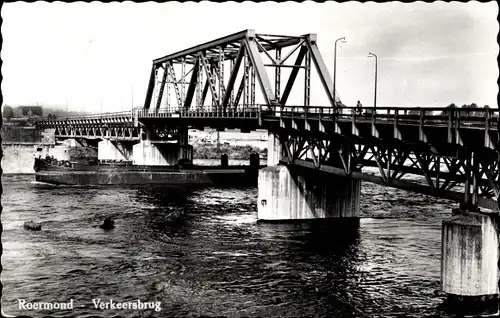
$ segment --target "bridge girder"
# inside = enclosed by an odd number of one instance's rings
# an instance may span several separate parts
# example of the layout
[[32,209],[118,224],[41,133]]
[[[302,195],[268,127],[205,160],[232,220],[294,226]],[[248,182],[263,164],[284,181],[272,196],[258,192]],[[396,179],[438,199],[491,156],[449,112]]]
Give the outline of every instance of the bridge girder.
[[[461,115],[457,112],[452,115],[451,119],[437,115],[427,115],[425,110],[414,116],[405,114],[398,119],[398,109],[391,116],[391,122],[371,116],[357,115],[355,107],[350,114],[340,115],[336,118],[330,117],[322,112],[308,113],[299,110],[299,107],[292,107],[291,111],[282,112],[278,117],[279,121],[269,128],[277,135],[282,145],[281,161],[283,164],[355,178],[393,187],[457,201],[470,210],[477,206],[499,211],[498,199],[500,194],[500,138],[495,127],[499,117],[491,118],[491,111],[481,110],[477,111],[480,115],[473,116]],[[428,131],[425,122],[431,121],[440,131]],[[476,125],[481,122],[485,129],[481,131]],[[373,168],[368,174],[364,168]],[[412,116],[416,118],[409,121]]]

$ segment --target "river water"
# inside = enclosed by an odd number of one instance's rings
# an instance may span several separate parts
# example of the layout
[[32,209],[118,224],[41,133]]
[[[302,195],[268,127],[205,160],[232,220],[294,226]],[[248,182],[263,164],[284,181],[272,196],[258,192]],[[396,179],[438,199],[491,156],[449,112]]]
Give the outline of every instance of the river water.
[[[33,175],[3,175],[2,241],[4,249],[2,259],[3,311],[10,315],[51,316],[157,317],[176,316],[219,316],[286,317],[295,316],[352,317],[419,317],[446,314],[443,296],[440,292],[441,221],[450,215],[453,204],[449,201],[366,183],[362,187],[360,224],[344,224],[337,221],[328,222],[268,223],[257,222],[257,188],[158,189],[117,187],[108,188],[57,186],[35,183]],[[95,309],[92,299],[122,301],[161,302],[161,310],[107,310]],[[71,311],[57,310],[30,311],[19,308],[19,298],[31,302],[67,302],[73,299],[75,308]],[[107,232],[98,227],[105,215],[114,217],[116,228]],[[23,229],[23,223],[31,219],[42,223],[42,232],[31,232]]]

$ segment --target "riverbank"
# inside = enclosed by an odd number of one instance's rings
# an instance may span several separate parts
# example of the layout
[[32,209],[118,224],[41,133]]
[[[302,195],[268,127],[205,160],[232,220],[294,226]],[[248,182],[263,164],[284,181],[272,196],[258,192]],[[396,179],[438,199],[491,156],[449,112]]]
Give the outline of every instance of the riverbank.
[[193,147],[193,159],[220,159],[223,154],[228,154],[229,159],[242,160],[249,160],[252,153],[258,153],[261,159],[267,159],[267,148],[262,149],[257,147],[249,146],[244,146],[230,145],[224,144],[219,146],[213,145],[207,145],[199,144],[194,146]]
[[[267,159],[267,148],[262,149],[258,147],[247,145],[242,146],[240,145],[224,144],[218,145],[197,143],[193,145],[193,159],[220,159],[223,154],[227,154],[229,159],[238,160],[250,160],[250,155],[253,153],[259,153],[261,159]],[[97,150],[87,147],[76,147],[74,148],[69,148],[68,152],[71,157],[97,157]]]

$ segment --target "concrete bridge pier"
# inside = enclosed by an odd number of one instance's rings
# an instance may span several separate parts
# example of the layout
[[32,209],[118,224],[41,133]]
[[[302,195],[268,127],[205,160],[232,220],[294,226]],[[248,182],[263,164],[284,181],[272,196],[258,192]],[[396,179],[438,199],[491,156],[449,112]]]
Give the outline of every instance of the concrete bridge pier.
[[178,144],[161,141],[152,140],[152,135],[150,131],[144,128],[144,133],[141,134],[141,139],[139,143],[133,146],[133,165],[140,165],[163,166],[172,166],[177,164],[179,156],[178,148]]
[[221,167],[226,168],[228,167],[228,161],[229,163],[228,156],[227,154],[223,154],[222,156],[221,154]]
[[192,162],[193,151],[193,147],[188,144],[188,128],[180,128],[178,132],[178,138],[177,142],[172,142],[161,140],[153,140],[151,132],[147,130],[145,130],[144,138],[141,138],[140,142],[133,146],[133,164],[138,165],[167,166],[173,166],[178,164],[182,159],[182,163],[188,162]]
[[451,218],[442,221],[442,251],[441,274],[441,288],[448,296],[448,302],[453,311],[465,316],[473,317],[497,314],[499,310],[498,299],[499,290],[498,286],[499,280],[499,254],[498,221],[496,214],[489,214],[478,211],[472,212],[454,209]]
[[178,135],[178,160],[181,161],[185,162],[192,163],[193,159],[193,146],[189,144],[189,131],[187,127],[181,127],[183,128],[179,128]]
[[357,180],[352,180],[348,178],[329,175],[317,171],[303,170],[293,167],[289,167],[278,164],[282,148],[279,140],[274,134],[270,133],[268,141],[268,167],[259,170],[258,183],[258,219],[270,221],[328,218],[358,218],[359,214],[361,181]]
[[113,141],[106,139],[98,142],[98,160],[121,160],[126,161],[131,160],[133,151],[133,145],[130,143],[126,143],[117,141]]
[[69,139],[68,140],[68,147],[72,148],[83,147],[83,145],[81,141],[77,139],[73,138]]

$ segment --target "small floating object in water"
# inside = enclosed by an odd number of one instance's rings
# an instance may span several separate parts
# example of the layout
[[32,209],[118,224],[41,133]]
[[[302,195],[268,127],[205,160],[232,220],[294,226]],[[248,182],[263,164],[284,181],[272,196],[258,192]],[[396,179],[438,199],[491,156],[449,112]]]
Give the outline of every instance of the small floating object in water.
[[31,220],[26,222],[25,222],[23,226],[25,230],[40,231],[41,229],[41,224],[34,222]]
[[109,230],[114,228],[114,220],[112,218],[108,217],[107,216],[104,220],[103,224],[100,226],[102,229]]

